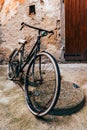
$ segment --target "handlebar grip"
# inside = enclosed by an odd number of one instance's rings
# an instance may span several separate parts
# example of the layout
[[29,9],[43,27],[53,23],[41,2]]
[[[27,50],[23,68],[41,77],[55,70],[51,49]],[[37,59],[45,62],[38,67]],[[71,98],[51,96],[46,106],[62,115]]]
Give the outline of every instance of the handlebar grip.
[[24,22],[22,22],[21,25],[24,25]]
[[19,30],[21,31],[24,27],[24,22],[21,23],[21,28]]
[[19,30],[21,31],[22,30],[24,26],[22,26]]

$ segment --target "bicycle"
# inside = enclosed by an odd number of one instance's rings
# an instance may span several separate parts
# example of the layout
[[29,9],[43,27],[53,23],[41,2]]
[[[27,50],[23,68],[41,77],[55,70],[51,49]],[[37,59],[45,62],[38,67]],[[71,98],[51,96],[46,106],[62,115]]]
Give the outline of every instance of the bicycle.
[[20,73],[23,74],[23,71],[26,65],[28,65],[28,68],[25,77],[25,82],[24,80],[25,88],[25,96],[28,107],[32,114],[36,116],[36,117],[40,117],[45,115],[51,111],[52,109],[56,104],[60,94],[60,87],[61,83],[60,72],[59,67],[56,60],[50,53],[43,51],[40,52],[41,39],[43,36],[47,36],[49,34],[54,34],[54,32],[39,28],[34,27],[27,24],[23,22],[21,25],[21,30],[26,26],[30,28],[34,29],[38,31],[38,34],[36,42],[28,55],[24,61],[23,55],[24,57],[24,52],[25,46],[27,42],[24,40],[20,42],[21,46],[19,49],[15,49],[9,57],[9,62],[8,67],[9,71],[8,75],[9,79],[14,81],[19,77]]

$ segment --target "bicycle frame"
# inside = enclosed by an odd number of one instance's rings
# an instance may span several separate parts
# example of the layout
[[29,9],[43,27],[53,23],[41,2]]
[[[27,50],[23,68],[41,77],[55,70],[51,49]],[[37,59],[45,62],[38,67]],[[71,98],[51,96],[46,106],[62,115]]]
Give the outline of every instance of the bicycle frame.
[[[39,35],[38,35],[36,43],[34,45],[28,56],[27,57],[25,61],[25,63],[22,64],[19,63],[20,65],[19,69],[17,74],[17,78],[20,72],[23,72],[24,67],[26,66],[27,64],[29,64],[29,63],[33,57],[35,58],[36,54],[40,51],[40,44],[41,44],[40,38],[42,37],[40,36],[40,32],[39,32]],[[22,49],[22,53],[24,53],[24,47],[23,46],[20,47],[19,51]],[[23,49],[22,49],[23,48]]]

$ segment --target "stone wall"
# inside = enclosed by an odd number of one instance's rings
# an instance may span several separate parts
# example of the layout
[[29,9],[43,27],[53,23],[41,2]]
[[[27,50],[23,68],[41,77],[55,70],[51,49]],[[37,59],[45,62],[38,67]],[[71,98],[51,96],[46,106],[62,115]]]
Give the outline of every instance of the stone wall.
[[[51,0],[53,1],[45,0],[1,0],[0,5],[0,11],[1,9],[0,16],[0,54],[2,54],[1,51],[2,50],[7,50],[7,54],[9,55],[14,49],[16,46],[17,48],[19,47],[18,43],[18,39],[20,39],[20,38],[29,40],[30,42],[28,45],[27,50],[29,51],[32,45],[36,39],[37,31],[30,29],[26,28],[26,27],[20,32],[19,30],[21,26],[21,22],[25,22],[33,26],[34,26],[47,29],[50,30],[54,30],[55,35],[50,38],[48,37],[43,38],[42,41],[42,49],[48,50],[56,56],[56,58],[59,58],[60,54],[60,46],[61,48],[60,39],[61,39],[60,34],[60,12],[62,8],[61,7],[60,0]],[[30,11],[30,7],[33,5],[35,8],[35,13],[31,13]],[[5,58],[7,56],[4,56],[4,60]],[[1,58],[0,60],[2,61]],[[30,40],[31,39],[33,40]]]

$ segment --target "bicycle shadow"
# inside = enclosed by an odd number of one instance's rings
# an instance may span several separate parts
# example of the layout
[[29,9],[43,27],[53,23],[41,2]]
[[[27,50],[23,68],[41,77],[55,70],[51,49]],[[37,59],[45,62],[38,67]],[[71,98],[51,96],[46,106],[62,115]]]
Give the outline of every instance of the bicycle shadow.
[[49,115],[60,116],[67,116],[75,113],[81,110],[85,104],[85,96],[82,101],[80,103],[73,107],[69,108],[62,109],[56,108],[54,108],[50,113],[49,111]]
[[[71,86],[72,88],[73,86],[72,91],[72,93],[74,93],[75,96],[75,90],[76,92],[76,97],[75,97],[77,101],[76,102],[76,103],[69,104],[71,101],[72,103],[72,98],[69,97],[72,95],[73,99],[74,98],[73,96],[74,95],[70,93],[71,90],[68,91],[68,89],[66,89],[66,86],[65,89],[65,90],[62,88],[59,99],[61,101],[58,101],[58,102],[54,108],[48,113],[49,114],[41,118],[41,120],[50,123],[48,122],[52,122],[56,120],[58,121],[57,117],[58,119],[59,115],[60,117],[63,116],[68,116],[73,114],[81,110],[85,104],[86,99],[84,94],[83,91],[82,92],[80,88],[77,84],[68,82],[68,84],[65,80],[64,83],[65,81],[64,85],[65,87],[66,85],[66,84]],[[82,98],[80,98],[79,101],[77,97],[80,96],[81,93]],[[62,105],[66,105],[65,106],[64,108],[61,104],[63,103],[60,102],[66,103]],[[66,97],[66,98],[62,96],[64,96],[65,95],[69,95],[67,96]],[[62,106],[61,108],[60,105]],[[64,95],[63,94],[64,91]],[[62,86],[63,88],[63,85]]]

